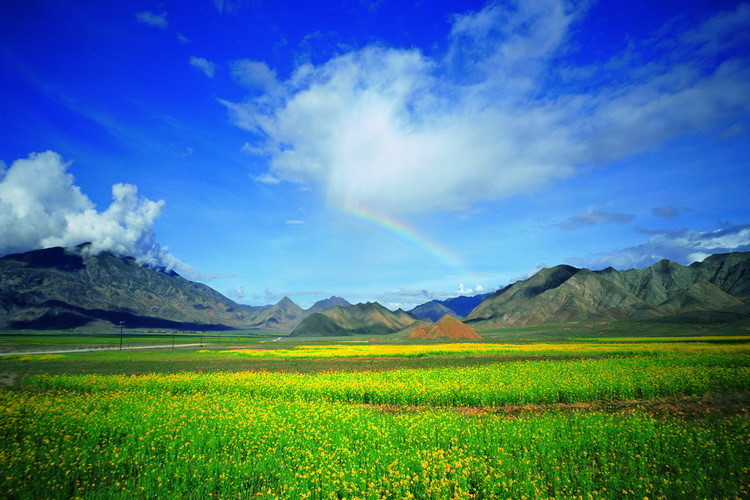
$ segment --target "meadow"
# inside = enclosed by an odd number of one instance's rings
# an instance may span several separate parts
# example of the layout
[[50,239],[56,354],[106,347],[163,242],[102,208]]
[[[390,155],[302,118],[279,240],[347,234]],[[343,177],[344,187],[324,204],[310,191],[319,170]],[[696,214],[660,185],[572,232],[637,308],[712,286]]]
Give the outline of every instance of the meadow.
[[[750,494],[750,425],[747,414],[750,389],[750,337],[734,335],[660,339],[622,337],[613,339],[437,344],[408,344],[397,338],[380,342],[246,342],[231,346],[218,342],[204,347],[159,351],[81,353],[0,360],[0,373],[25,368],[12,388],[0,390],[0,491],[8,498],[446,498],[747,498]],[[171,369],[144,372],[160,362]]]

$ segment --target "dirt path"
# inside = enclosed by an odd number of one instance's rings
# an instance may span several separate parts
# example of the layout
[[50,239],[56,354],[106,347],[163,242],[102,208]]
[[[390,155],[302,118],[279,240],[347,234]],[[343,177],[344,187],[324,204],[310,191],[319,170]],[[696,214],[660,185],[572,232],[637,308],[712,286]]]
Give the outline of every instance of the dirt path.
[[0,354],[0,356],[28,355],[49,354],[63,354],[70,353],[91,352],[108,351],[131,350],[160,348],[199,347],[204,344],[178,344],[174,346],[170,344],[166,345],[127,346],[122,348],[118,347],[77,348],[75,349],[55,350],[25,351],[5,352]]

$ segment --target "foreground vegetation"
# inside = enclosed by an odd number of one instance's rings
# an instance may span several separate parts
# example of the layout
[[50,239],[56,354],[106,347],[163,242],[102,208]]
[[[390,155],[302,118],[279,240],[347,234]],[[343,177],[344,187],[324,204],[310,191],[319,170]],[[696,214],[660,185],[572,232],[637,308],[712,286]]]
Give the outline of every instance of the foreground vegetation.
[[704,351],[686,347],[686,352],[634,357],[552,361],[530,361],[487,365],[481,367],[378,371],[363,373],[341,372],[326,372],[308,375],[264,372],[155,374],[136,377],[129,376],[63,375],[50,376],[40,375],[29,378],[26,383],[28,388],[51,390],[67,390],[96,393],[117,390],[176,395],[210,392],[241,397],[263,397],[313,401],[317,400],[398,405],[463,406],[496,406],[512,404],[526,404],[628,399],[632,398],[705,394],[721,391],[742,391],[750,389],[750,369],[745,346],[731,346]]
[[[0,490],[9,498],[133,498],[525,498],[747,498],[750,494],[750,422],[747,411],[750,376],[750,347],[743,337],[702,339],[635,342],[631,339],[535,344],[372,345],[367,343],[318,344],[285,349],[256,345],[253,350],[221,347],[193,351],[82,353],[51,360],[0,360],[1,367],[36,366],[15,390],[0,390]],[[214,362],[223,367],[275,362],[298,366],[370,367],[365,371],[313,369],[313,373],[230,371],[128,374],[109,367],[137,366],[150,356],[158,360],[182,356],[186,362]],[[100,375],[78,373],[77,363],[106,364]],[[700,412],[689,406],[697,397],[706,403]],[[721,408],[725,397],[734,397],[740,404]],[[383,371],[371,363],[383,359],[391,369]],[[421,369],[397,368],[417,363],[432,363]],[[482,364],[460,365],[482,359]],[[661,403],[657,411],[648,402]]]
[[644,414],[562,413],[508,417],[498,414],[471,416],[436,408],[420,412],[386,413],[376,408],[326,402],[293,402],[282,399],[248,398],[239,394],[199,393],[166,396],[125,390],[86,394],[72,392],[36,395],[8,392],[1,397],[3,448],[0,488],[8,494],[29,497],[147,497],[372,498],[509,498],[661,496],[671,497],[746,497],[748,424],[744,417],[703,420],[664,419]]

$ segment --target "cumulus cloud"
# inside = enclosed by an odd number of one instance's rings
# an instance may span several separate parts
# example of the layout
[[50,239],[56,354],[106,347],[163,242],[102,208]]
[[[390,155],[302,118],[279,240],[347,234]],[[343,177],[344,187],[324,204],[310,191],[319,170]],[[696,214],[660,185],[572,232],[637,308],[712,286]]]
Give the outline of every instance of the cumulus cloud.
[[750,225],[740,225],[709,231],[699,231],[684,229],[677,230],[649,231],[650,236],[648,240],[636,246],[608,254],[602,254],[580,259],[569,259],[572,264],[592,268],[600,268],[610,266],[620,269],[641,268],[652,264],[662,259],[666,259],[686,265],[696,261],[700,261],[711,254],[741,251],[750,251]]
[[74,182],[74,177],[66,171],[69,165],[56,152],[49,151],[42,153],[32,153],[26,158],[15,161],[2,176],[0,182],[0,255],[55,246],[71,247],[86,242],[92,243],[89,249],[94,255],[106,250],[120,256],[132,256],[139,262],[150,266],[191,272],[192,268],[182,263],[156,242],[153,225],[162,212],[164,201],[152,201],[138,195],[136,186],[118,183],[112,186],[112,202],[106,210],[100,212]]
[[416,49],[397,49],[371,46],[345,53],[318,65],[302,64],[283,82],[263,63],[248,61],[237,63],[234,76],[256,87],[274,85],[274,91],[251,95],[243,102],[222,101],[236,125],[252,133],[254,150],[270,159],[270,177],[319,188],[330,204],[363,206],[388,212],[460,210],[478,201],[512,196],[575,174],[582,165],[600,164],[656,147],[673,138],[729,124],[750,111],[750,95],[746,90],[750,67],[736,47],[748,29],[746,7],[718,14],[690,32],[675,35],[672,39],[634,41],[630,57],[648,54],[649,65],[632,65],[621,54],[608,64],[605,77],[564,58],[575,35],[574,22],[585,13],[573,10],[561,0],[493,3],[480,11],[454,16],[445,53],[430,57]]
[[144,24],[161,29],[166,29],[168,25],[167,17],[167,13],[163,12],[159,14],[147,11],[142,11],[135,14],[138,21]]
[[625,224],[632,221],[636,216],[629,214],[605,212],[600,210],[588,210],[570,218],[559,226],[566,230],[573,230],[581,227],[615,223],[613,224]]
[[189,60],[190,65],[204,73],[207,77],[212,78],[214,77],[216,69],[216,65],[204,58],[197,57],[192,55]]

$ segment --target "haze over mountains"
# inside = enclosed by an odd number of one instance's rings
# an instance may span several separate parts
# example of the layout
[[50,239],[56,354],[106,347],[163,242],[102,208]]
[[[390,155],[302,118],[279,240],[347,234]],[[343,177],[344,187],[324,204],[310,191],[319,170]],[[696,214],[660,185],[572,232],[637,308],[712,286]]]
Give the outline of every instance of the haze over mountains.
[[86,244],[70,249],[57,247],[6,256],[0,259],[0,329],[91,329],[110,330],[122,323],[132,329],[237,330],[274,332],[299,336],[381,335],[395,332],[448,315],[460,318],[476,329],[578,321],[609,321],[621,319],[648,318],[706,311],[727,311],[740,316],[747,316],[750,297],[750,253],[716,254],[687,267],[664,260],[648,268],[618,271],[611,268],[595,271],[563,265],[543,269],[530,278],[512,284],[492,294],[428,302],[408,311],[391,311],[376,302],[352,305],[338,296],[323,300],[305,310],[286,297],[273,306],[260,308],[236,303],[205,285],[189,281],[175,273],[141,266],[131,258],[121,258],[108,253],[91,255]]

